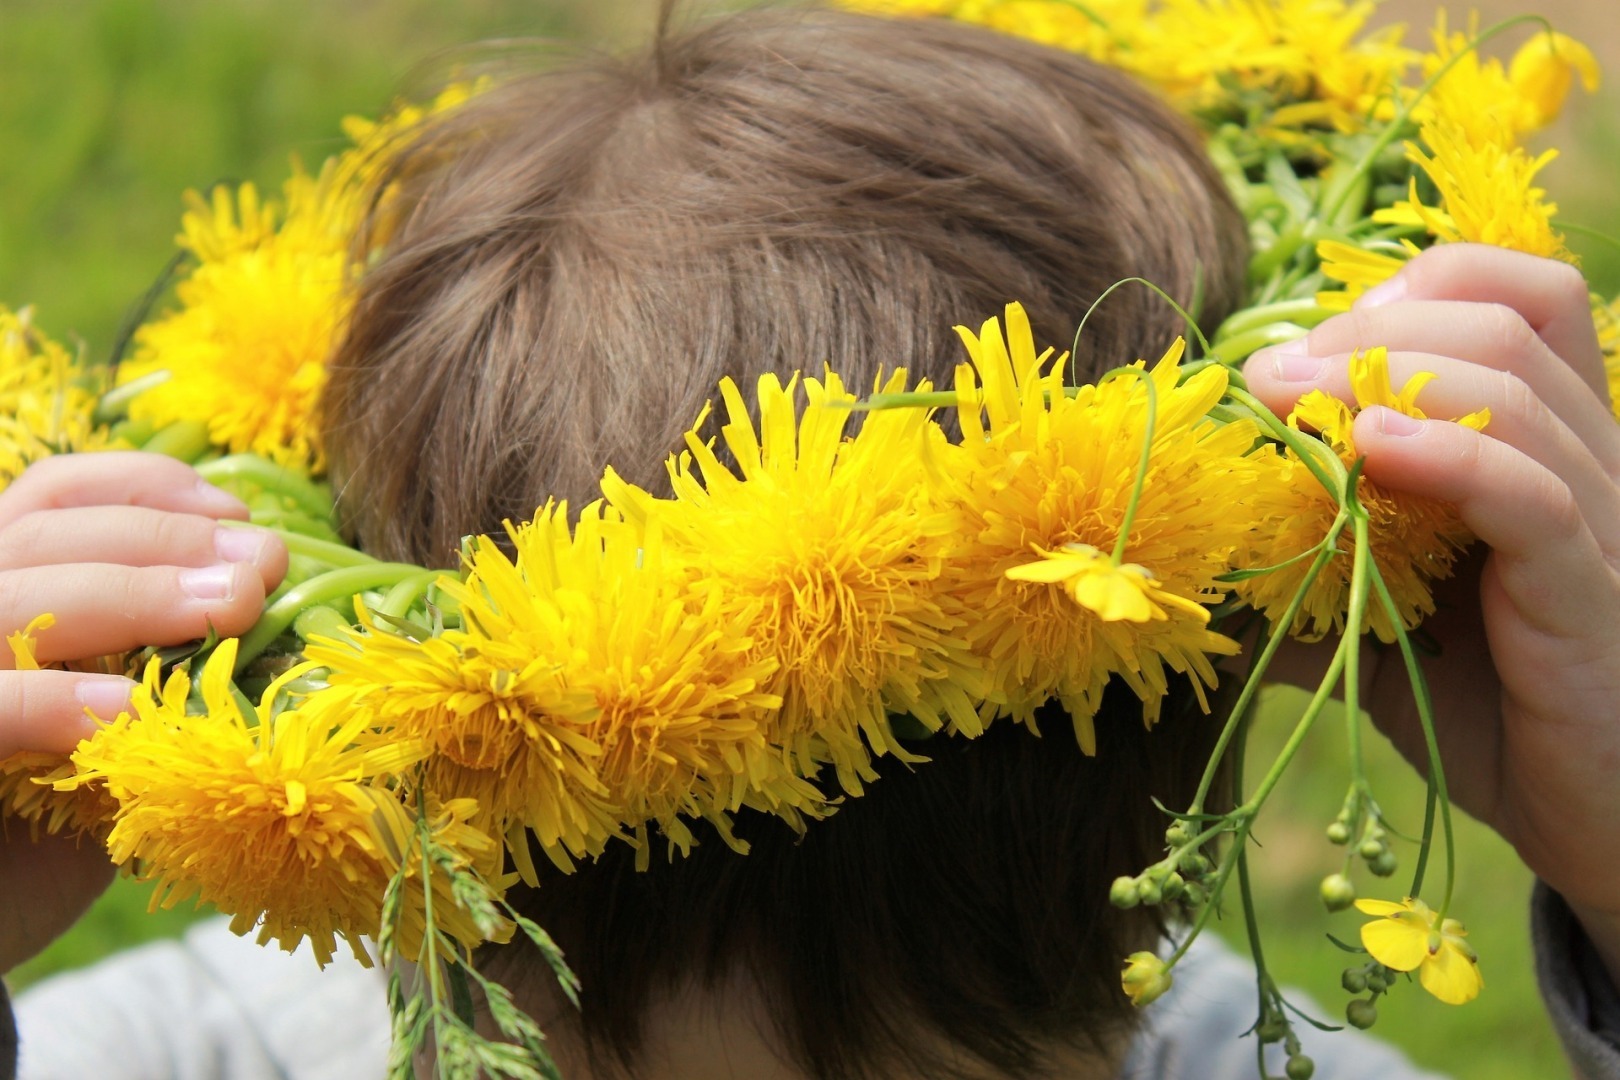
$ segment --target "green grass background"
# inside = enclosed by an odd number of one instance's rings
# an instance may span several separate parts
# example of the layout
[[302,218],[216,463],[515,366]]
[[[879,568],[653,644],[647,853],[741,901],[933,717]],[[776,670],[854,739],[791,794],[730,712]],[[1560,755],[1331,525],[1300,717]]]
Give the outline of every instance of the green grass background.
[[[352,2],[241,0],[0,0],[0,303],[36,303],[41,325],[98,351],[107,347],[124,312],[170,257],[182,190],[228,179],[278,185],[292,153],[313,164],[339,145],[337,121],[346,112],[374,114],[447,48],[491,36],[621,36],[650,22],[652,3],[545,6],[508,0]],[[1525,920],[1529,877],[1507,846],[1482,827],[1464,822],[1458,903],[1481,954],[1488,989],[1473,1006],[1450,1009],[1402,986],[1376,1028],[1426,1066],[1460,1077],[1501,1080],[1564,1075],[1564,1066],[1535,998]],[[1274,969],[1315,996],[1330,1016],[1343,1008],[1337,980],[1345,959],[1325,941],[1324,925],[1348,940],[1356,936],[1354,915],[1323,916],[1315,895],[1317,880],[1335,868],[1337,851],[1320,838],[1345,789],[1341,726],[1329,717],[1275,797],[1279,808],[1256,831],[1266,850],[1259,885]],[[1620,116],[1612,91],[1564,127],[1565,159],[1549,177],[1569,219],[1617,234],[1620,218],[1613,201]],[[119,881],[74,931],[13,977],[17,985],[185,926],[189,913],[145,914],[147,889]],[[1421,784],[1376,738],[1372,751],[1376,791],[1396,823],[1411,832],[1421,824]],[[1620,289],[1620,252],[1574,237],[1594,281],[1609,294]],[[1258,759],[1292,720],[1289,701],[1268,707],[1254,741]]]

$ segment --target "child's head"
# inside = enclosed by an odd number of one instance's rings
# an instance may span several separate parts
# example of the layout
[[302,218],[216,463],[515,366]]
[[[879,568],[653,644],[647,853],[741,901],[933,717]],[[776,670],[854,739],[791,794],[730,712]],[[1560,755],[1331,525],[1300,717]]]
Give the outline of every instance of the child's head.
[[[460,536],[526,517],[550,495],[588,502],[605,465],[656,489],[669,454],[721,377],[833,367],[858,391],[896,365],[947,387],[962,350],[951,329],[1023,302],[1041,342],[1066,347],[1081,313],[1116,279],[1145,276],[1216,323],[1239,299],[1245,262],[1244,227],[1192,132],[1126,78],[1064,53],[969,27],[803,11],[746,12],[661,38],[650,54],[504,80],[426,135],[401,161],[398,176],[413,206],[367,279],[327,397],[328,445],[359,540],[376,554],[447,564]],[[1109,698],[1098,720],[1099,757],[1080,756],[1061,713],[1049,709],[1043,740],[1006,721],[972,744],[939,736],[915,747],[934,761],[915,770],[881,760],[883,779],[800,839],[775,818],[739,818],[754,852],[741,858],[713,839],[687,859],[636,873],[626,848],[523,901],[559,939],[586,985],[582,1030],[600,1075],[648,1047],[650,1018],[683,991],[759,994],[761,1018],[793,1067],[814,1076],[1023,1075],[1046,1067],[1063,1047],[1114,1052],[1130,1022],[1116,974],[1120,956],[1152,939],[1153,917],[1107,906],[1108,880],[1153,860],[1163,829],[1148,796],[1179,804],[1207,733],[1174,706],[1159,731],[1147,733],[1130,694]],[[1183,330],[1175,312],[1144,289],[1114,294],[1089,322],[1078,352],[1081,377],[1162,349]],[[492,967],[522,992],[543,986],[543,964],[514,945]]]

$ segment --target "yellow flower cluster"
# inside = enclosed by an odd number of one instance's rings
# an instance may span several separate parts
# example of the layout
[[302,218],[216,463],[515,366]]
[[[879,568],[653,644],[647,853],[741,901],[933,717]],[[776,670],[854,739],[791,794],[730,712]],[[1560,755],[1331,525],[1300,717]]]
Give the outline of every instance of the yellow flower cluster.
[[345,126],[354,143],[312,176],[296,164],[278,199],[264,199],[253,184],[215,188],[210,199],[189,192],[178,242],[194,263],[176,287],[178,307],[139,329],[133,355],[118,371],[122,385],[162,373],[164,381],[138,396],[131,410],[132,418],[160,425],[205,419],[212,442],[231,451],[252,451],[282,464],[320,469],[324,462],[319,430],[319,406],[329,357],[340,337],[366,253],[355,249],[358,226],[375,201],[387,210],[385,183],[392,154],[427,117],[461,105],[472,91],[464,84],[446,90],[427,110],[406,106],[379,123],[351,119]]
[[41,333],[33,322],[30,308],[14,312],[0,305],[0,490],[9,485],[31,463],[56,453],[98,449],[110,444],[106,434],[92,421],[97,397],[102,387],[88,380],[82,366],[57,342]]

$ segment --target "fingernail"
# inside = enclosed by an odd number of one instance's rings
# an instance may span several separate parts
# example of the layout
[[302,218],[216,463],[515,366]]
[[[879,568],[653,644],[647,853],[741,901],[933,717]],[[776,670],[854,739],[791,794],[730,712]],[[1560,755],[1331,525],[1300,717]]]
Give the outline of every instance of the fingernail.
[[214,548],[220,558],[231,563],[256,561],[263,551],[267,538],[267,534],[257,529],[248,529],[219,527],[214,532]]
[[1406,295],[1407,289],[1405,281],[1401,275],[1397,275],[1369,289],[1353,302],[1353,306],[1362,309],[1373,308],[1400,300]]
[[1279,348],[1272,358],[1272,374],[1275,379],[1282,382],[1300,382],[1313,381],[1321,377],[1327,366],[1327,357],[1312,357],[1304,347],[1304,338]]
[[104,721],[111,721],[121,713],[130,711],[130,692],[134,684],[129,680],[113,676],[87,677],[78,682],[75,688],[75,696],[81,706],[95,718]]
[[249,509],[242,500],[205,480],[199,479],[196,484],[196,494],[201,503],[201,510],[209,516],[218,517],[247,517]]
[[1376,423],[1379,433],[1387,435],[1404,437],[1420,433],[1426,426],[1424,422],[1393,409],[1380,407]]
[[233,596],[235,571],[233,566],[224,565],[184,570],[178,574],[178,581],[183,591],[193,598],[200,600],[229,600]]

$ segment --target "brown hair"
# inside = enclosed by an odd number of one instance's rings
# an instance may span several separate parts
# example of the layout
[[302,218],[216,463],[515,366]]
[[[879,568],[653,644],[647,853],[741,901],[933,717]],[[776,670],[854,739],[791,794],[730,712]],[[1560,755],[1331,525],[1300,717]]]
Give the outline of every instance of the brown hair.
[[[1064,346],[1084,309],[1114,280],[1144,275],[1186,304],[1201,282],[1205,321],[1219,321],[1241,295],[1245,228],[1191,132],[1150,95],[1115,72],[1031,43],[944,21],[889,22],[814,9],[730,15],[660,39],[649,56],[597,59],[506,80],[424,136],[399,160],[395,176],[412,209],[364,285],[327,394],[328,443],[348,522],[371,552],[443,565],[462,535],[528,516],[548,495],[587,500],[608,462],[635,483],[659,485],[663,460],[721,378],[831,366],[856,388],[897,364],[945,385],[962,351],[950,329],[1023,301],[1039,340]],[[1113,1048],[1130,1017],[1116,978],[1119,958],[1154,932],[1152,916],[1107,907],[1107,882],[1156,858],[1163,834],[1148,797],[1182,802],[1206,727],[1174,707],[1150,735],[1134,697],[1112,693],[1098,719],[1099,757],[1083,758],[1055,714],[1044,741],[1005,723],[970,745],[938,737],[918,747],[936,760],[915,770],[880,761],[884,779],[801,839],[776,820],[744,815],[737,827],[754,851],[738,858],[717,841],[639,875],[623,849],[521,900],[557,938],[585,984],[582,1032],[598,1069],[634,1068],[647,1009],[663,995],[744,972],[766,989],[783,1046],[815,1078],[867,1077],[904,1062],[929,1076],[960,1076],[963,1060],[1017,1076],[1041,1069],[1052,1044]],[[1114,294],[1088,324],[1078,360],[1083,377],[1165,347],[1182,329],[1178,315],[1144,289]],[[512,945],[493,961],[519,975],[544,966]]]

